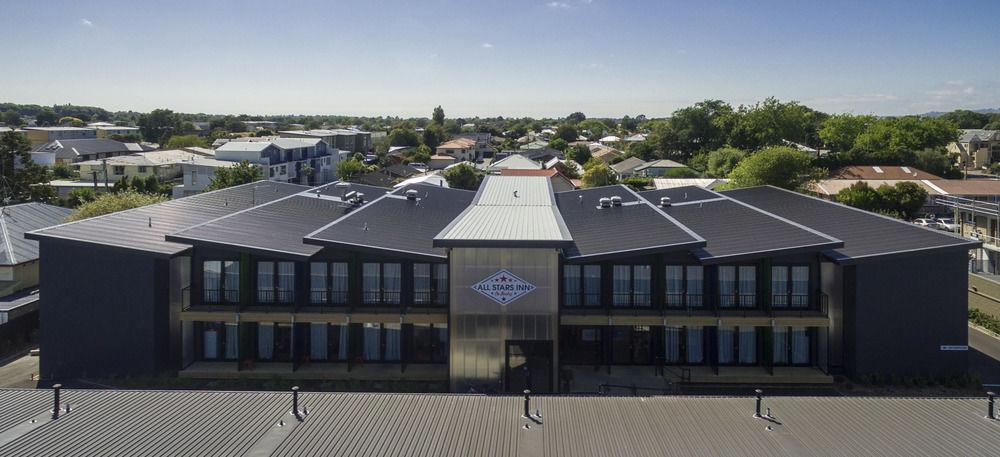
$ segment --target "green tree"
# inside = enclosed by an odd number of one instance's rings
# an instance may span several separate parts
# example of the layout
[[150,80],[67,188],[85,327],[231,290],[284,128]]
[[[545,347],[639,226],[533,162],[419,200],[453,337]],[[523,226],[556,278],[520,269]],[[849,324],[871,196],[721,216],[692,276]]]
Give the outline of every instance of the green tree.
[[746,152],[732,147],[725,147],[711,151],[707,154],[706,161],[706,175],[715,178],[723,178],[729,175],[738,164],[742,160],[747,156]]
[[656,158],[656,148],[648,141],[635,142],[628,146],[627,153],[628,156],[635,157],[645,161],[650,161]]
[[568,178],[573,179],[580,179],[580,174],[577,167],[569,165],[564,162],[560,161],[555,163],[553,167],[561,174]]
[[97,194],[92,188],[86,187],[88,188],[77,188],[70,190],[64,205],[70,208],[75,208],[83,204],[96,200]]
[[764,147],[783,144],[784,140],[810,145],[818,144],[818,127],[826,116],[794,101],[785,103],[771,97],[750,107],[741,106],[738,113],[735,113],[735,119],[729,140],[730,145],[744,150],[753,151]]
[[864,182],[860,181],[842,190],[835,196],[835,200],[844,204],[861,209],[908,220],[916,216],[927,200],[928,192],[914,182],[900,182],[893,185],[882,184],[878,189],[873,189]]
[[309,130],[319,129],[323,126],[320,121],[311,117],[309,117],[303,121],[303,125],[304,129]]
[[22,125],[23,122],[21,117],[16,110],[9,110],[4,112],[0,118],[0,122],[2,122],[6,125],[12,128],[16,128]]
[[439,126],[443,126],[445,121],[445,114],[443,108],[439,105],[433,110],[432,117],[433,123]]
[[35,117],[36,124],[39,126],[53,126],[57,124],[59,117],[51,108],[44,108],[36,114]]
[[30,157],[31,143],[20,132],[9,131],[0,134],[0,184],[0,201],[5,204],[9,202],[40,201],[49,201],[54,195],[53,189],[46,184],[49,180],[47,169],[35,163]]
[[415,131],[410,128],[394,128],[388,135],[390,146],[408,146],[410,147],[419,145],[420,141]]
[[180,127],[180,119],[179,115],[168,109],[156,109],[149,113],[141,115],[138,122],[138,125],[145,141],[158,142],[164,145],[169,139]]
[[567,124],[563,124],[557,127],[554,137],[563,139],[567,142],[572,142],[577,141],[578,135],[576,128],[571,125]]
[[673,133],[674,148],[680,152],[682,159],[686,159],[701,151],[707,151],[719,148],[726,144],[728,134],[727,127],[723,121],[733,114],[733,108],[728,104],[719,100],[706,100],[689,107],[683,108],[674,112],[669,120],[670,129]]
[[938,119],[913,116],[905,116],[897,118],[886,118],[878,119],[859,135],[850,154],[852,161],[861,164],[904,164],[913,163],[916,151],[929,148],[943,148],[958,138],[959,130],[949,121]]
[[180,149],[188,147],[200,147],[207,148],[209,145],[206,140],[196,135],[175,135],[170,137],[163,149]]
[[446,135],[442,127],[436,123],[424,129],[422,136],[422,143],[432,150],[436,149],[438,145],[445,141],[444,140]]
[[870,115],[861,115],[839,114],[831,116],[824,121],[818,133],[823,144],[835,152],[845,152],[851,150],[854,146],[858,136],[877,120],[875,117]]
[[611,170],[609,166],[602,161],[601,163],[593,165],[587,168],[582,177],[583,187],[586,188],[597,187],[615,184],[617,183],[617,175]]
[[143,178],[139,176],[133,176],[129,184],[129,190],[145,193],[146,189],[145,182]]
[[231,167],[221,167],[217,168],[214,175],[211,179],[210,184],[206,187],[206,191],[221,189],[253,182],[263,179],[263,171],[260,166],[248,162],[244,160]]
[[968,110],[956,110],[939,116],[939,119],[951,122],[959,128],[964,129],[981,129],[987,124],[991,122],[991,118],[989,114],[976,112]]
[[588,131],[587,137],[591,140],[597,140],[604,136],[605,131],[607,131],[607,126],[601,121],[594,119],[588,119],[581,122],[577,125],[577,129],[581,132]]
[[580,112],[574,112],[567,116],[566,119],[567,122],[573,124],[578,124],[586,119],[585,113]]
[[164,193],[169,190],[169,186],[166,185],[167,189],[163,189],[160,183],[158,179],[155,175],[148,175],[144,180],[143,191],[147,193],[153,194],[157,194]]
[[78,118],[69,116],[65,116],[60,118],[58,122],[61,126],[83,127],[87,124],[84,121]]
[[430,161],[430,157],[433,155],[433,151],[426,145],[421,145],[416,148],[411,149],[407,152],[406,159],[411,163],[421,163],[426,164]]
[[556,150],[560,151],[564,151],[569,147],[568,143],[564,139],[560,138],[556,138],[549,142],[549,147]]
[[337,173],[339,178],[345,181],[349,181],[364,172],[365,168],[363,163],[359,160],[352,158],[352,159],[340,161],[337,165]]
[[[154,195],[127,190],[122,192],[114,193],[105,193],[98,196],[95,200],[84,203],[77,207],[75,211],[67,218],[68,222],[80,220],[162,202],[167,200],[166,196],[158,195]],[[151,223],[157,223],[155,220]]]
[[446,169],[442,174],[450,187],[454,188],[470,190],[477,190],[483,178],[483,174],[473,166],[467,163],[462,163],[453,167]]
[[946,149],[925,148],[916,153],[913,164],[916,168],[941,177],[949,179],[960,179],[962,175],[961,171],[957,169]]
[[639,191],[645,190],[653,186],[653,178],[649,177],[637,176],[631,176],[623,179],[622,184],[626,185],[634,190]]
[[730,180],[727,187],[736,188],[767,185],[771,185],[792,190],[800,190],[806,183],[818,179],[824,174],[824,170],[813,167],[811,157],[807,154],[792,148],[783,146],[777,146],[764,149],[742,160],[728,176]]
[[858,181],[850,186],[839,191],[834,198],[837,201],[846,205],[861,209],[868,211],[875,212],[882,208],[883,204],[881,194],[864,182]]
[[57,163],[52,166],[51,170],[53,177],[57,179],[75,179],[79,178],[79,172],[74,169],[70,166],[64,163]]
[[592,154],[588,146],[579,144],[570,146],[564,151],[564,156],[569,159],[581,165],[586,163],[592,158]]

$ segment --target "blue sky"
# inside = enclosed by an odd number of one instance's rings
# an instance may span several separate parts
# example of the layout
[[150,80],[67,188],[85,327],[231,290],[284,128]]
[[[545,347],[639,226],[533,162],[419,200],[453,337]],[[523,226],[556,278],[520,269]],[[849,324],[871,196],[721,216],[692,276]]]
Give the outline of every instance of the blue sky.
[[185,112],[268,114],[428,115],[440,103],[448,115],[562,116],[577,110],[591,116],[664,115],[705,98],[719,98],[735,104],[751,103],[769,96],[799,101],[826,112],[897,114],[966,108],[1000,107],[1000,1],[810,1],[629,1],[587,0],[482,2],[445,0],[403,1],[149,1],[0,1],[0,30],[4,30],[4,65],[0,72],[0,101],[47,104],[70,103],[145,111],[162,106]]

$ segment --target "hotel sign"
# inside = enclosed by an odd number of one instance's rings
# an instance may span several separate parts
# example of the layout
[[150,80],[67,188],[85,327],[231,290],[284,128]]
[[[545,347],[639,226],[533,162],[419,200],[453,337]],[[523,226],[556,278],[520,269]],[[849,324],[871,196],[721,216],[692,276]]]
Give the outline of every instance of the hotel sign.
[[534,290],[535,286],[521,279],[514,275],[506,269],[502,269],[479,282],[471,286],[474,290],[500,304],[505,305]]

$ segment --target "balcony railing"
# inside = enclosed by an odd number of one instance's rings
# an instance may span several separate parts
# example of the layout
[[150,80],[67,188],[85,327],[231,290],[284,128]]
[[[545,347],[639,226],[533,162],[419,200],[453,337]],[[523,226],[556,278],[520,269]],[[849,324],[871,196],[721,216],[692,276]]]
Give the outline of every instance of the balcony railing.
[[346,306],[348,303],[348,292],[339,290],[335,291],[327,290],[312,290],[310,293],[310,305],[335,305]]
[[680,293],[667,293],[664,304],[666,309],[671,310],[701,310],[705,309],[704,302],[702,294]]
[[363,296],[363,304],[371,306],[374,305],[399,305],[401,293],[397,290],[379,290],[377,291],[364,291]]
[[719,294],[717,298],[718,307],[721,309],[748,309],[757,307],[757,297],[755,293],[750,293],[730,294]]
[[798,306],[790,306],[776,305],[773,301],[770,310],[772,315],[780,316],[803,317],[825,317],[829,315],[829,299],[827,295],[819,291],[815,291],[812,295],[798,295],[803,299],[799,299],[802,305]]
[[621,308],[635,307],[636,308],[647,308],[651,307],[651,294],[639,292],[622,292],[613,294],[613,306]]
[[413,304],[417,306],[443,306],[447,304],[447,293],[427,291],[414,291]]
[[771,306],[773,308],[789,308],[793,309],[804,308],[808,308],[810,304],[809,294],[777,294],[772,295]]
[[564,296],[564,306],[569,307],[578,308],[582,307],[589,308],[601,307],[601,297],[600,293],[566,293]]
[[239,290],[229,290],[207,289],[203,291],[203,302],[206,304],[216,305],[221,304],[238,304],[240,300]]
[[282,304],[294,304],[295,300],[295,295],[293,290],[275,289],[257,289],[257,303],[264,304],[273,304],[277,303]]

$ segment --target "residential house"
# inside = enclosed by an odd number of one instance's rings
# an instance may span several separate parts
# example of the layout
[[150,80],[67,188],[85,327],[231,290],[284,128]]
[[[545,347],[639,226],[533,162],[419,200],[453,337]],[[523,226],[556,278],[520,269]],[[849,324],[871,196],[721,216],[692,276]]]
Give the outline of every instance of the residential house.
[[111,138],[114,136],[132,136],[141,137],[140,129],[136,127],[120,126],[98,126],[93,128],[96,130],[96,138]]
[[26,136],[33,146],[37,146],[59,140],[67,140],[90,139],[96,138],[96,130],[91,128],[67,127],[25,127],[19,130]]
[[93,138],[89,139],[77,139],[57,140],[37,146],[30,153],[32,159],[36,164],[50,166],[56,164],[74,164],[79,162],[106,158],[153,150],[153,148],[143,143],[127,143],[109,139],[102,139]]
[[457,138],[445,142],[438,145],[435,151],[435,155],[442,155],[452,157],[459,161],[477,161],[482,157],[477,154],[477,143],[475,139],[467,138]]
[[[216,160],[240,162],[244,160],[261,166],[264,170],[265,178],[272,181],[320,184],[334,180],[336,166],[341,156],[323,140],[316,138],[291,138],[283,137],[268,141],[254,142],[243,142],[231,141],[217,148],[215,156]],[[304,173],[310,168],[312,173]]]
[[267,130],[274,131],[278,129],[279,123],[275,121],[243,121],[243,123],[246,127],[248,132],[255,132],[261,130]]
[[477,158],[490,157],[496,152],[492,145],[493,138],[491,133],[487,132],[473,132],[471,133],[462,133],[454,135],[453,139],[471,139],[475,141],[475,153]]
[[624,138],[624,142],[631,143],[641,142],[646,140],[648,136],[643,133],[635,133]]
[[954,156],[959,167],[975,169],[985,168],[995,162],[1000,160],[1000,130],[970,129],[964,129],[956,142],[950,143],[947,147],[948,152]]
[[203,192],[210,184],[218,169],[223,168],[230,168],[236,166],[238,162],[218,160],[208,156],[193,155],[188,159],[180,164],[182,175],[182,183],[172,188],[172,196],[174,199],[194,195]]
[[130,154],[102,159],[84,161],[77,163],[82,181],[114,182],[123,178],[130,179],[137,177],[144,179],[150,176],[154,176],[161,182],[167,182],[183,176],[182,164],[191,160],[195,157],[206,157],[187,150],[156,150],[147,152]]
[[684,187],[697,187],[710,190],[714,190],[723,184],[727,183],[729,179],[701,178],[653,178],[653,184],[656,190],[670,189]]
[[408,178],[421,173],[421,171],[411,166],[402,164],[392,164],[384,168],[385,172],[394,177],[399,178]]
[[536,170],[540,170],[543,168],[541,163],[535,161],[521,154],[513,154],[498,160],[494,160],[483,166],[486,171],[492,173],[499,173],[505,169]]
[[613,160],[620,158],[624,158],[625,154],[622,151],[615,148],[597,143],[591,143],[588,145],[592,158],[597,158],[610,165]]
[[628,157],[621,161],[610,165],[610,167],[620,179],[626,178],[635,175],[637,168],[646,164],[646,162],[636,157]]
[[426,165],[432,170],[439,170],[447,168],[458,163],[459,163],[455,157],[444,155],[435,154],[430,157],[430,162]]
[[325,141],[330,148],[352,152],[370,153],[373,150],[372,133],[354,129],[315,129],[313,130],[299,130],[279,131],[280,136],[284,138],[317,138]]
[[913,167],[908,166],[886,165],[853,165],[841,167],[830,172],[827,179],[850,180],[939,180],[943,178]]
[[635,168],[634,173],[641,176],[650,177],[660,177],[666,175],[670,170],[683,169],[688,169],[686,165],[667,159],[661,159],[648,162]]
[[602,144],[608,145],[617,144],[623,140],[619,137],[614,135],[609,135],[599,139],[598,142]]

